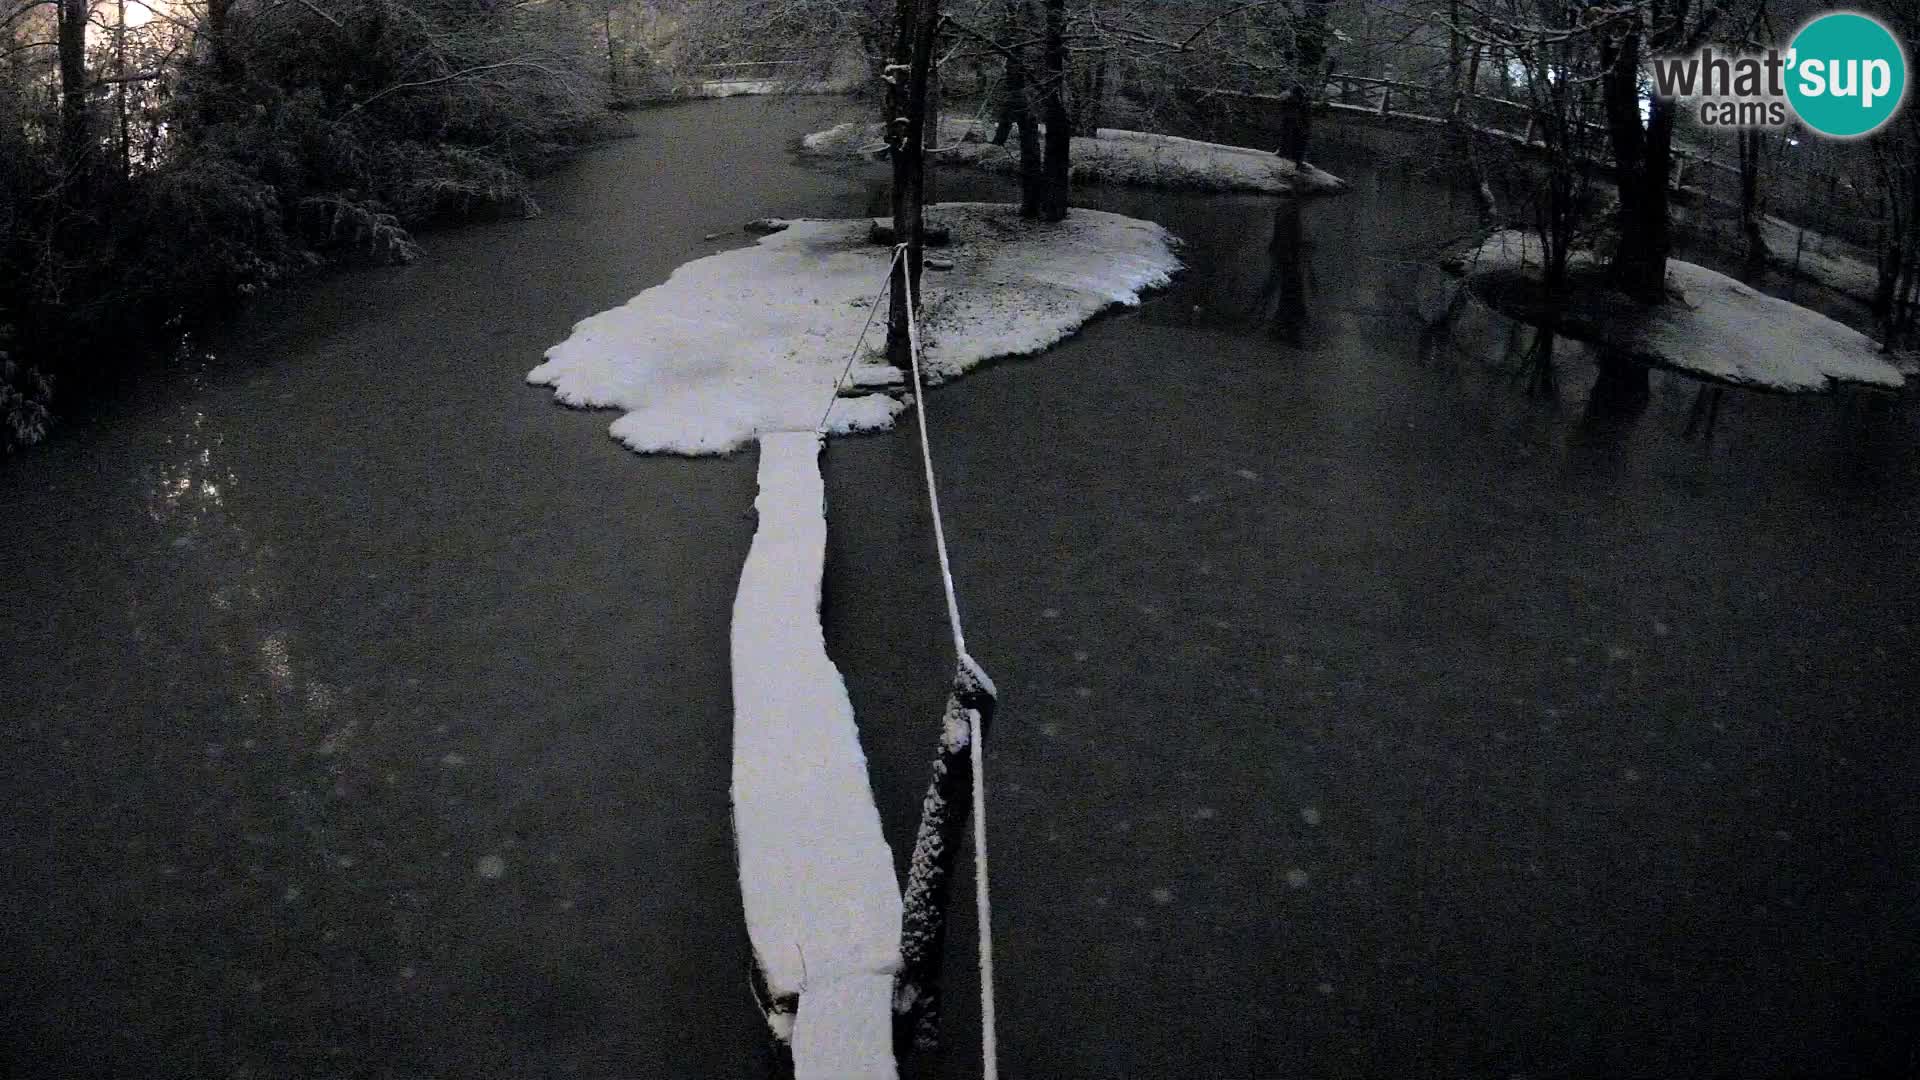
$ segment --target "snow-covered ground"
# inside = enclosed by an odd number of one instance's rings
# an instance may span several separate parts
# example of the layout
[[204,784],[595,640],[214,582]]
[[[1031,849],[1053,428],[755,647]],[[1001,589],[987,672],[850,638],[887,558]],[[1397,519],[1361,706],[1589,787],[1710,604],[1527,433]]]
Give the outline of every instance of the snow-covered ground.
[[[1668,261],[1668,286],[1677,295],[1661,305],[1643,306],[1596,287],[1578,291],[1561,314],[1563,331],[1570,337],[1618,350],[1638,361],[1729,385],[1789,393],[1828,391],[1843,383],[1895,390],[1904,384],[1903,375],[1888,362],[1872,339],[1821,314],[1765,294],[1720,273],[1680,260]],[[1534,276],[1541,265],[1542,246],[1535,234],[1503,230],[1449,263],[1473,284],[1488,285],[1504,275]],[[1593,256],[1579,253],[1573,261],[1576,272],[1597,269]]]
[[1769,248],[1772,260],[1782,268],[1862,302],[1871,303],[1878,286],[1878,271],[1869,252],[1842,239],[1800,228],[1777,218],[1762,218],[1762,234]]
[[690,84],[676,96],[699,98],[722,98],[740,96],[759,96],[781,94],[842,94],[854,89],[845,79],[810,80],[764,79],[733,79],[729,80],[712,80]]
[[[734,703],[732,800],[743,904],[755,958],[776,1004],[776,1035],[792,1039],[797,1078],[890,1078],[895,1074],[891,1041],[891,991],[900,963],[901,895],[876,809],[845,683],[825,650],[819,615],[826,536],[824,492],[817,460],[822,437],[807,431],[766,434],[760,441],[758,527],[736,595],[731,640]],[[797,996],[797,1013],[786,1009]]]
[[[756,244],[685,263],[665,282],[617,308],[586,318],[527,375],[530,383],[550,386],[563,404],[623,410],[610,432],[637,451],[698,455],[730,452],[763,432],[813,430],[824,414],[831,433],[885,429],[904,405],[886,393],[834,400],[834,389],[884,283],[891,249],[869,242],[869,219],[797,220]],[[930,207],[930,216],[952,230],[952,244],[939,254],[955,263],[952,271],[926,271],[923,281],[927,373],[936,384],[993,358],[1040,352],[1112,305],[1135,305],[1144,291],[1167,284],[1179,265],[1172,235],[1155,223],[1078,208],[1061,224],[1026,222],[1006,205],[955,203]],[[882,311],[866,340],[867,362],[879,359],[884,333]]]
[[[1802,227],[1771,215],[1761,218],[1761,231],[1768,248],[1768,264],[1778,271],[1837,292],[1863,304],[1871,304],[1878,286],[1878,272],[1872,251],[1845,238]],[[1723,203],[1711,202],[1701,206],[1680,208],[1675,220],[1694,232],[1704,234],[1736,258],[1746,249],[1738,222]]]
[[[1345,190],[1345,182],[1308,164],[1304,170],[1268,151],[1128,130],[1101,128],[1097,137],[1074,136],[1070,148],[1071,176],[1074,183],[1119,184],[1195,190],[1285,194],[1327,194]],[[1003,146],[992,145],[993,122],[951,115],[941,122],[935,156],[939,165],[952,164],[1011,174],[1019,169],[1018,139],[1010,138]],[[803,152],[824,157],[859,157],[871,155],[882,145],[880,124],[852,121],[802,138]]]
[[775,93],[782,87],[777,80],[757,79],[759,80],[713,80],[696,84],[690,95],[703,98],[719,98],[750,95],[765,95]]

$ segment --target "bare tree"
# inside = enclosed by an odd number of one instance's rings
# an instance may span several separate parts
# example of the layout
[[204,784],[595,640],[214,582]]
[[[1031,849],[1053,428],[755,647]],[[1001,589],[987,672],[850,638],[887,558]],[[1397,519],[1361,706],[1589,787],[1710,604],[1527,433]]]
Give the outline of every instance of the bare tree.
[[1677,105],[1673,100],[1643,93],[1644,64],[1650,56],[1691,53],[1701,47],[1728,6],[1721,0],[1705,0],[1696,7],[1694,0],[1643,0],[1609,13],[1593,13],[1586,16],[1599,50],[1601,91],[1619,194],[1618,226],[1619,240],[1612,263],[1614,280],[1626,293],[1649,303],[1666,299],[1665,270],[1672,246],[1669,197],[1673,159],[1673,136]]

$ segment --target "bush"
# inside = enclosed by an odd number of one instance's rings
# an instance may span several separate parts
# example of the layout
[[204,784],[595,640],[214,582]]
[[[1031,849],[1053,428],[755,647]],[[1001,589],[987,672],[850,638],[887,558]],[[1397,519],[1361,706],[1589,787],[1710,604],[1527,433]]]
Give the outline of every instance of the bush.
[[17,365],[6,348],[12,327],[0,322],[0,452],[8,452],[35,443],[45,436],[50,420],[48,405],[52,397],[52,381],[38,370]]
[[64,393],[86,388],[104,373],[76,358],[139,354],[137,343],[169,338],[262,289],[329,262],[408,262],[420,252],[411,231],[427,223],[537,211],[525,176],[602,131],[605,92],[580,9],[573,5],[482,5],[463,0],[335,0],[323,5],[285,4],[231,9],[220,46],[155,51],[156,77],[143,81],[127,114],[128,146],[119,145],[120,117],[106,115],[115,98],[98,94],[91,101],[95,148],[77,168],[61,164],[59,103],[53,69],[0,60],[0,297],[10,298],[15,332],[0,382],[0,429],[11,446],[43,432],[55,377]]

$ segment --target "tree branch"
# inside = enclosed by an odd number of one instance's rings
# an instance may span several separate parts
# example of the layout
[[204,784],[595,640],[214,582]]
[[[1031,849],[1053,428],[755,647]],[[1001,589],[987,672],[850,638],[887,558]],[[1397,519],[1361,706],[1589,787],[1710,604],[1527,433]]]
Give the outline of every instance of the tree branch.
[[493,63],[478,65],[433,78],[394,84],[355,104],[345,115],[351,116],[376,101],[390,94],[406,90],[423,88],[447,83],[497,70],[512,68],[529,68],[556,79],[561,75],[543,61],[524,59],[510,59]]

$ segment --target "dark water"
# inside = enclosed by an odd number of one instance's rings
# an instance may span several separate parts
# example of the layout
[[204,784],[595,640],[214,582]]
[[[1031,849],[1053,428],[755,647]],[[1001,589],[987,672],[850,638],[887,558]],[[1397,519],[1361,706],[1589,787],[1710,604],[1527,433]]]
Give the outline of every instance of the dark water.
[[[1470,203],[1415,170],[1371,168],[1364,145],[1330,152],[1355,193],[1292,210],[1271,200],[1084,191],[1087,203],[1160,219],[1188,239],[1189,275],[1138,311],[1105,318],[1043,359],[997,365],[931,396],[932,432],[970,641],[1006,697],[990,760],[1002,1063],[1009,1076],[1866,1076],[1905,1069],[1920,1005],[1911,698],[1920,461],[1911,414],[1870,403],[1729,396],[1713,445],[1681,438],[1692,388],[1663,380],[1637,419],[1585,419],[1586,368],[1569,363],[1553,397],[1529,395],[1491,340],[1423,341],[1410,314],[1420,256],[1470,223]],[[884,181],[878,169],[800,167],[779,148],[827,119],[833,102],[731,99],[641,114],[638,138],[598,151],[549,185],[546,218],[439,235],[419,267],[343,277],[271,299],[206,358],[0,471],[8,593],[0,615],[9,841],[0,851],[0,1034],[13,1076],[762,1076],[728,836],[726,614],[751,531],[752,456],[692,462],[635,458],[605,438],[608,415],[568,413],[518,379],[574,321],[651,285],[749,216],[864,212]],[[857,705],[890,840],[905,854],[949,662],[911,431],[833,444],[827,633]],[[975,1076],[970,904],[957,907],[950,1054],[913,1074]],[[1000,183],[948,176],[943,197],[991,196]]]

